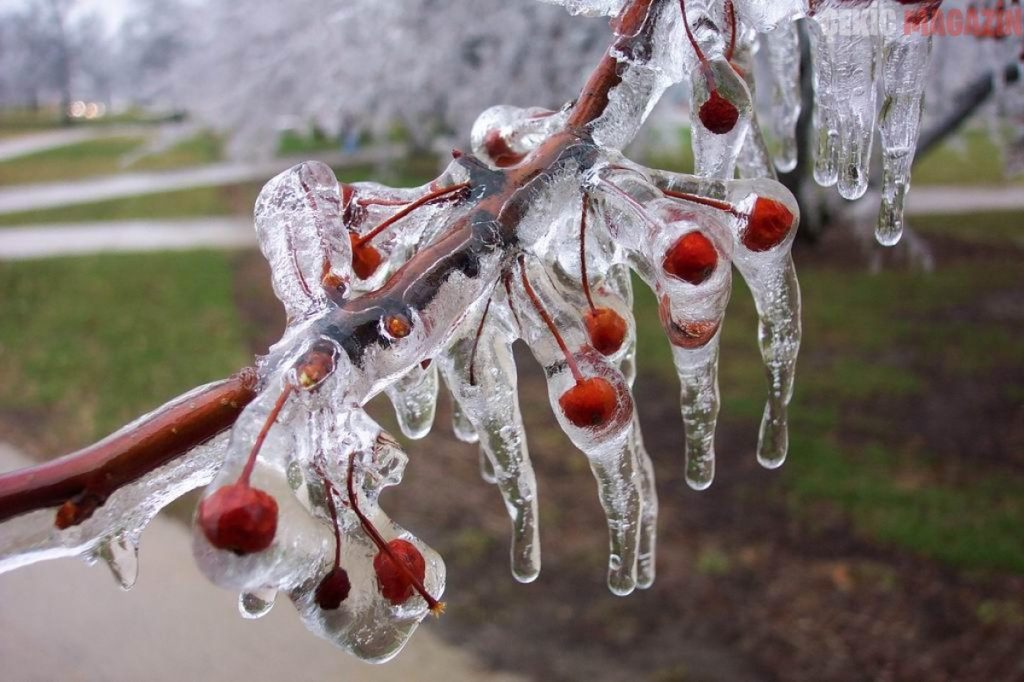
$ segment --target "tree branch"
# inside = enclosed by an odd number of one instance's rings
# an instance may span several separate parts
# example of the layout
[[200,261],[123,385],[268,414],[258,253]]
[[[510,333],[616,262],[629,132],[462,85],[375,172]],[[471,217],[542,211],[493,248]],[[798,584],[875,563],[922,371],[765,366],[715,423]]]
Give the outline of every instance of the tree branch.
[[[185,394],[94,445],[51,462],[0,475],[0,521],[34,510],[59,506],[54,524],[60,529],[83,523],[114,491],[182,455],[231,426],[246,405],[258,394],[258,378],[254,369],[248,367],[232,377]],[[500,185],[477,188],[482,192],[475,213],[487,224],[496,216],[507,232],[504,247],[515,243],[515,226],[523,208],[519,190],[529,190],[578,138],[578,132],[600,118],[608,107],[610,94],[622,81],[622,66],[614,56],[615,48],[642,48],[652,40],[651,7],[670,0],[632,0],[615,21],[616,41],[595,68],[573,108],[564,131],[552,135],[521,168],[509,169]],[[417,253],[381,288],[341,305],[338,318],[326,323],[332,335],[342,336],[341,345],[357,359],[362,349],[356,347],[378,332],[383,311],[425,307],[450,272],[475,265],[481,252],[495,247],[476,233],[473,219],[462,219],[445,236]],[[430,286],[418,282],[429,271]]]
[[[952,110],[944,117],[922,132],[919,139],[915,158],[920,159],[955,131],[991,97],[995,89],[995,79],[1000,73],[996,70],[985,74],[966,86],[949,99],[955,104]],[[1002,76],[1007,83],[1018,83],[1021,78],[1021,65],[1012,61],[1003,68]]]
[[246,368],[227,379],[198,388],[177,398],[99,442],[51,462],[0,475],[0,521],[37,509],[59,506],[55,523],[59,529],[83,523],[116,490],[179,457],[231,426],[241,411],[257,394],[258,377],[254,368]]

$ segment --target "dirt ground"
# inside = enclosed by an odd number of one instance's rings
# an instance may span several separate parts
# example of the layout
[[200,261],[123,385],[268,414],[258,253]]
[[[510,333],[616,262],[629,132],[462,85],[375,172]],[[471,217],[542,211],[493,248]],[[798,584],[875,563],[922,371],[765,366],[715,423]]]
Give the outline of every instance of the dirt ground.
[[[517,584],[508,571],[508,520],[497,489],[481,480],[476,447],[458,442],[451,433],[449,400],[443,395],[432,436],[410,447],[410,462],[403,485],[387,492],[381,502],[394,518],[440,551],[448,563],[447,615],[425,626],[494,667],[545,680],[915,680],[1024,680],[1024,574],[960,569],[864,537],[834,505],[825,504],[797,514],[784,491],[788,469],[765,471],[754,462],[757,422],[723,412],[718,430],[719,473],[711,490],[692,492],[683,480],[682,434],[675,377],[642,374],[636,393],[645,439],[656,466],[660,504],[657,580],[653,588],[621,599],[606,589],[607,533],[589,467],[554,424],[540,370],[521,352],[521,401],[540,489],[543,572],[530,586]],[[992,387],[1001,380],[1024,385],[1024,367],[1003,367],[992,379],[950,383],[925,402],[897,395],[843,409],[900,418],[918,442],[944,460],[945,476],[1024,470],[1024,428],[1020,409]],[[254,353],[262,351],[279,334],[280,316],[262,260],[253,253],[239,260],[235,291]],[[944,264],[1008,257],[998,246],[969,245],[939,237],[932,242]],[[1020,326],[1023,292],[943,313],[950,316],[1008,315]],[[816,254],[816,267],[863,268],[863,263],[834,245]],[[866,438],[862,419],[843,420],[837,438],[849,444]],[[379,402],[370,411],[397,434],[388,404]],[[801,371],[814,371],[814,349],[808,347]]]

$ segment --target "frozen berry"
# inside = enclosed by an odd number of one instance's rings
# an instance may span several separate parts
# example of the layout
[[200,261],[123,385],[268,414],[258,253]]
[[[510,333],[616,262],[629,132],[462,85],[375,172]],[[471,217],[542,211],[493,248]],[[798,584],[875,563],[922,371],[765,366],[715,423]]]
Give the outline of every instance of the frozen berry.
[[758,197],[748,218],[747,225],[741,236],[741,240],[744,246],[751,251],[760,252],[768,250],[779,244],[787,237],[794,223],[794,215],[785,205],[778,201],[764,197]]
[[221,487],[200,502],[198,513],[198,522],[206,538],[214,547],[241,555],[250,554],[264,550],[271,545],[275,536],[278,518],[278,506],[272,495],[243,483],[235,483]]
[[712,89],[708,100],[699,108],[699,118],[704,127],[712,133],[720,135],[728,133],[734,129],[739,117],[739,111],[735,105],[720,94],[717,89]]
[[699,231],[692,231],[681,237],[668,249],[662,264],[663,269],[670,275],[694,285],[698,285],[706,281],[712,274],[718,262],[718,254],[712,242]]
[[383,258],[379,251],[370,244],[363,244],[359,242],[359,237],[352,233],[350,236],[352,243],[352,266],[355,273],[359,278],[365,280],[370,278],[376,271],[382,262]]
[[558,403],[566,417],[571,423],[580,428],[597,427],[607,424],[612,418],[615,413],[619,400],[618,394],[609,381],[601,377],[592,377],[580,381],[561,396]]
[[347,573],[343,568],[335,567],[321,580],[315,591],[315,601],[322,610],[334,610],[339,608],[342,602],[346,601],[351,589],[351,584]]
[[[417,548],[410,542],[396,538],[387,544],[390,554],[382,550],[375,557],[373,563],[381,594],[394,605],[405,603],[413,594],[416,582],[422,583],[425,577],[425,560]],[[392,553],[396,559],[404,564],[406,571],[392,559]]]
[[659,317],[670,341],[674,346],[686,349],[694,349],[703,347],[713,338],[719,327],[719,322],[714,320],[676,321],[672,316],[669,298],[663,297],[659,306]]
[[627,325],[625,320],[615,311],[610,308],[604,307],[589,309],[585,315],[584,319],[591,345],[603,355],[613,355],[621,348],[627,334]]
[[503,168],[513,166],[522,161],[525,155],[513,151],[498,129],[494,129],[487,133],[483,143],[484,149],[496,166]]

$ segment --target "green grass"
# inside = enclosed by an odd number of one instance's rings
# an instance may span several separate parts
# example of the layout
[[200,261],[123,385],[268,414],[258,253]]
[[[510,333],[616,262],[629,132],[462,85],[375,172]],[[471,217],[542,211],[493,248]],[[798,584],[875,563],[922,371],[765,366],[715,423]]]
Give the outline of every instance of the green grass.
[[0,162],[0,185],[8,185],[78,179],[92,176],[116,173],[123,169],[121,163],[125,155],[134,150],[142,143],[142,138],[130,136],[97,139],[46,150],[6,161]]
[[219,161],[223,158],[223,148],[222,141],[215,134],[204,132],[182,141],[164,150],[143,156],[128,166],[127,170],[136,171],[156,171],[190,167],[213,163]]
[[101,138],[45,150],[18,158],[0,162],[0,185],[8,185],[69,180],[134,171],[168,170],[211,163],[221,158],[221,143],[216,137],[208,133],[202,133],[161,151],[138,158],[134,163],[125,164],[129,154],[139,151],[145,139],[137,136],[118,136]]
[[186,389],[222,377],[252,361],[245,351],[243,331],[232,296],[232,256],[215,251],[134,255],[110,255],[0,264],[0,288],[6,293],[0,311],[0,409],[27,419],[41,418],[66,442],[87,443]]
[[960,137],[948,141],[918,160],[914,167],[912,180],[914,184],[923,185],[1001,185],[1021,182],[1022,178],[1010,179],[1006,178],[1004,172],[1003,153],[991,139],[986,131],[974,129],[963,132]]
[[[990,382],[1003,371],[1024,369],[1024,348],[1017,330],[1000,317],[981,314],[987,298],[1010,299],[1020,295],[1019,261],[1009,256],[940,266],[934,273],[838,270],[798,264],[804,299],[804,340],[791,416],[791,457],[780,473],[777,493],[799,517],[813,525],[823,503],[846,517],[856,533],[872,541],[906,549],[961,568],[992,569],[1024,573],[1024,477],[991,467],[968,465],[973,453],[962,453],[958,481],[953,485],[943,473],[951,465],[927,450],[914,426],[889,410],[893,404],[910,405],[950,389],[959,381]],[[720,376],[723,420],[758,423],[767,387],[756,344],[756,316],[748,291],[738,276],[723,329]],[[642,372],[675,382],[671,355],[658,321],[655,298],[637,282],[637,318]],[[993,241],[999,237],[986,231],[990,217],[962,217],[942,223],[943,233],[961,238],[983,233]],[[1004,392],[1008,401],[1021,392],[1010,387]]]
[[68,122],[62,121],[58,107],[44,107],[36,110],[17,108],[0,109],[0,137],[9,137],[70,127],[93,127],[100,128],[111,125],[132,124],[155,124],[161,122],[167,118],[155,117],[137,109],[133,109],[90,120],[79,119]]
[[[197,188],[164,193],[158,193],[92,203],[0,215],[0,226],[23,226],[52,223],[71,223],[107,220],[178,219],[237,214],[250,215],[263,182],[227,186]],[[386,173],[388,182],[396,186],[415,186],[423,183],[436,175],[436,164],[430,159],[410,159],[399,163],[393,171]],[[338,178],[346,183],[370,179],[382,179],[368,166],[337,170]]]

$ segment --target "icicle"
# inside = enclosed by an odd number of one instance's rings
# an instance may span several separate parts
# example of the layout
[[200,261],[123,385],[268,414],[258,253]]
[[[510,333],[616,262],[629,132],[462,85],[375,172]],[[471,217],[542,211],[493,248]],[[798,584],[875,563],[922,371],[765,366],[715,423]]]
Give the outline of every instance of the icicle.
[[[894,26],[883,36],[882,77],[883,99],[879,123],[882,151],[883,172],[881,205],[876,230],[876,241],[887,246],[896,245],[903,233],[903,211],[918,139],[932,40],[918,32],[906,32],[903,26]],[[903,9],[896,2],[887,3],[898,12]]]
[[438,391],[438,380],[437,369],[432,364],[426,368],[416,364],[401,378],[387,387],[386,392],[394,407],[399,425],[403,434],[413,440],[424,438],[430,431],[434,420]]
[[134,586],[138,576],[138,541],[125,532],[121,532],[107,539],[101,543],[96,554],[106,563],[115,579],[123,590],[128,591]]
[[457,400],[452,400],[452,419],[453,431],[455,435],[460,441],[471,444],[479,442],[479,436],[472,424],[466,416],[464,411]]
[[247,592],[242,592],[239,596],[238,607],[240,615],[244,618],[249,619],[258,619],[268,614],[274,606],[278,592],[275,588],[265,588]]
[[[876,14],[867,10],[861,12],[847,8],[825,8],[814,17],[819,29],[818,52],[829,51],[828,61],[823,58],[815,69],[831,68],[831,76],[825,83],[823,106],[835,109],[825,114],[829,137],[834,131],[838,133],[836,155],[838,175],[837,179],[840,195],[849,200],[860,198],[867,191],[872,144],[876,119],[876,67],[880,41],[877,32],[877,23],[869,26],[849,25],[852,16],[877,20]],[[826,179],[831,180],[831,168]]]
[[813,59],[813,89],[815,93],[813,115],[813,126],[816,143],[814,150],[814,167],[813,172],[816,182],[823,187],[830,187],[838,183],[839,169],[839,116],[837,98],[834,82],[834,70],[832,44],[829,36],[825,35],[820,25],[814,21],[807,21],[808,32],[811,39]]
[[[560,424],[575,446],[586,454],[598,485],[599,496],[607,518],[610,540],[608,586],[615,595],[627,595],[637,587],[637,565],[643,504],[636,458],[629,448],[633,427],[633,403],[624,377],[603,356],[588,345],[576,309],[558,296],[543,267],[521,265],[515,289],[525,338],[537,360],[545,367],[550,402]],[[556,337],[552,330],[552,323],[559,333]]]
[[[521,582],[532,582],[539,574],[541,565],[539,532],[537,524],[537,488],[519,408],[516,370],[511,348],[512,337],[510,311],[500,297],[504,292],[495,291],[490,302],[464,322],[461,332],[445,354],[438,359],[447,384],[480,438],[481,450],[489,464],[493,478],[503,497],[512,522],[511,569],[514,577]],[[486,481],[488,476],[487,465],[481,464],[481,471]]]
[[766,48],[767,61],[772,79],[770,127],[777,141],[777,149],[774,155],[774,162],[779,171],[788,172],[796,168],[798,147],[796,127],[802,107],[801,86],[801,51],[798,25],[794,22],[787,22],[771,32],[762,35],[762,41]]

